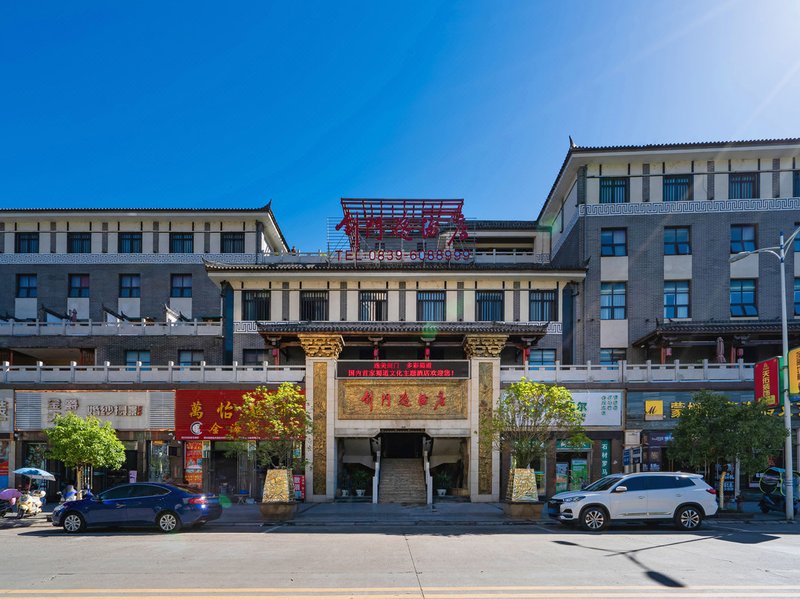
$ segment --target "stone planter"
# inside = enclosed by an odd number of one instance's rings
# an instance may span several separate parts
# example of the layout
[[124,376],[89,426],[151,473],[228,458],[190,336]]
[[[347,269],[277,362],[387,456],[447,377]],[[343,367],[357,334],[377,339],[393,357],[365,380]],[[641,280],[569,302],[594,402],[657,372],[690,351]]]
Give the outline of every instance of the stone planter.
[[528,520],[541,520],[544,502],[524,501],[510,501],[503,504],[503,509],[506,516],[513,519]]
[[297,502],[291,501],[275,501],[277,502],[260,503],[259,508],[265,522],[282,522],[290,520],[294,517],[297,509]]
[[446,494],[447,490],[443,488],[438,488],[437,490],[436,488],[437,496],[440,497],[444,497]]

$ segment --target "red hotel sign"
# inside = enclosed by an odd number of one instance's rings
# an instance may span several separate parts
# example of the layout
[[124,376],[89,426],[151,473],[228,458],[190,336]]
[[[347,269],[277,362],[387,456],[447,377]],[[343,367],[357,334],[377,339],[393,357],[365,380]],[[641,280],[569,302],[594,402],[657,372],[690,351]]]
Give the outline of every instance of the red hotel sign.
[[759,362],[755,366],[754,380],[755,384],[755,397],[756,401],[764,401],[768,407],[775,407],[779,405],[780,389],[779,370],[779,358],[774,358],[763,362]]
[[237,414],[235,408],[242,405],[242,396],[249,390],[190,390],[180,389],[175,391],[175,416],[176,438],[180,440],[228,440],[231,428],[237,420]]
[[425,379],[429,378],[446,379],[469,379],[469,362],[465,360],[428,360],[416,361],[398,360],[392,361],[382,360],[337,361],[337,378],[362,378],[385,379],[400,378]]

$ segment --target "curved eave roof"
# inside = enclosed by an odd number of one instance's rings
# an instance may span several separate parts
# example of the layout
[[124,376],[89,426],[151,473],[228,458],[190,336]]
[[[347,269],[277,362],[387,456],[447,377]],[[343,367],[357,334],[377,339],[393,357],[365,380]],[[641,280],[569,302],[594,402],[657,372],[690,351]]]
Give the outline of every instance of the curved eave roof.
[[290,334],[310,332],[319,333],[358,334],[412,334],[430,336],[442,334],[464,334],[481,333],[504,334],[522,334],[541,336],[546,334],[547,323],[489,322],[437,322],[433,323],[415,322],[315,322],[257,322],[258,331],[264,333],[285,333]]

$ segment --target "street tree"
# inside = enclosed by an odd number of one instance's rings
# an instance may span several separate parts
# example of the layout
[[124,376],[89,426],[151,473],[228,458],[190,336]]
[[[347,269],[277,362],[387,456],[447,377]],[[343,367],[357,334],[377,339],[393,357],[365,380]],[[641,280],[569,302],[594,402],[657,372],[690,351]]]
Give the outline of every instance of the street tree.
[[[281,384],[277,390],[260,387],[243,395],[242,405],[236,408],[238,416],[231,432],[232,438],[238,441],[240,447],[250,439],[257,439],[256,458],[259,464],[273,470],[281,471],[280,475],[271,477],[268,472],[264,495],[265,501],[270,497],[291,498],[292,470],[303,467],[304,461],[296,451],[308,433],[311,425],[311,419],[306,409],[305,396],[299,386],[287,382]],[[285,497],[284,489],[269,489],[275,485],[269,481],[280,480],[279,486],[285,486],[289,496]]]
[[49,457],[63,462],[67,468],[76,468],[76,482],[79,488],[84,488],[83,473],[85,467],[117,469],[121,467],[125,460],[124,446],[118,438],[114,429],[109,422],[100,422],[96,417],[90,416],[83,418],[71,412],[55,417],[53,428],[45,430],[50,446]]
[[762,402],[740,403],[732,402],[722,393],[702,391],[694,394],[691,403],[681,413],[668,450],[670,459],[680,462],[703,472],[707,480],[716,464],[732,463],[738,459],[743,473],[751,475],[768,467],[768,458],[780,450],[788,433],[782,421],[770,414],[766,405]]
[[[573,400],[569,390],[561,386],[539,383],[523,378],[508,387],[500,397],[491,417],[483,418],[481,422],[485,443],[498,450],[508,447],[512,458],[512,478],[516,469],[534,469],[546,454],[548,445],[553,433],[573,444],[580,444],[589,441],[583,432],[583,413]],[[535,486],[530,494],[535,499],[537,493]],[[535,484],[535,478],[527,478]],[[514,491],[512,497],[519,494]]]

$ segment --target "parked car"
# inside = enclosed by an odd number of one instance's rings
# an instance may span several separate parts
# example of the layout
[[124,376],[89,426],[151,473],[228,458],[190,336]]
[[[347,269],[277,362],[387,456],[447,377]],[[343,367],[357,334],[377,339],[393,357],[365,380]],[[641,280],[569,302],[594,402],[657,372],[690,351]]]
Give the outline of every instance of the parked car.
[[580,491],[562,492],[553,496],[548,503],[548,515],[564,524],[579,523],[583,529],[591,531],[603,531],[611,522],[624,521],[672,521],[677,528],[689,531],[699,527],[704,518],[717,513],[716,491],[704,481],[700,475],[677,472],[650,472],[612,475],[598,480]]
[[52,516],[53,526],[62,526],[67,533],[78,533],[89,527],[156,527],[163,532],[176,532],[183,527],[198,526],[221,517],[222,510],[218,498],[200,493],[193,489],[164,483],[146,482],[119,485],[89,498],[62,503],[54,509]]

